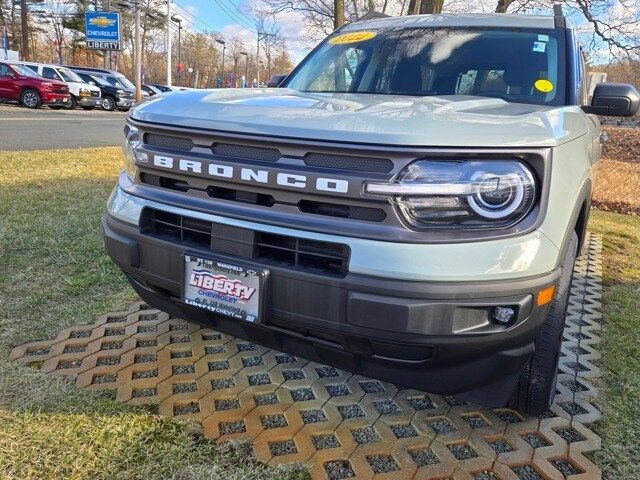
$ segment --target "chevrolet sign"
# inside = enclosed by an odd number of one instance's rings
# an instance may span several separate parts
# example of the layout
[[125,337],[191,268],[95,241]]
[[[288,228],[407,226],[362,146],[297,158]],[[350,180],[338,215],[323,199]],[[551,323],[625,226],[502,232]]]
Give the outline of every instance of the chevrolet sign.
[[120,39],[120,20],[119,13],[115,12],[85,12],[85,32],[87,47],[92,49],[113,50],[121,50]]
[[111,19],[104,16],[100,16],[98,17],[94,17],[89,19],[88,23],[93,26],[96,26],[100,28],[105,28],[110,27],[116,24],[118,20],[114,19]]

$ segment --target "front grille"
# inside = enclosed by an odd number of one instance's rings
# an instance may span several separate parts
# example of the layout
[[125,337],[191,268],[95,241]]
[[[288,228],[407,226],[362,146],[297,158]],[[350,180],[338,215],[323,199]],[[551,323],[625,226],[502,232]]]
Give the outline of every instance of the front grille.
[[320,215],[374,222],[383,222],[386,218],[386,212],[382,209],[349,205],[304,200],[298,201],[298,207],[301,212]]
[[[145,184],[182,192],[187,192],[192,189],[197,190],[204,190],[207,195],[212,198],[267,207],[272,207],[278,203],[272,195],[243,190],[214,186],[209,186],[204,189],[191,186],[187,181],[141,172],[140,181]],[[304,213],[372,222],[383,222],[387,216],[384,209],[306,200],[300,200],[297,205],[299,211]]]
[[349,249],[347,245],[256,231],[249,229],[224,225],[154,209],[144,209],[141,218],[140,229],[143,234],[191,247],[209,250],[213,253],[232,255],[266,264],[283,268],[301,270],[313,274],[343,277],[348,272]]
[[166,135],[151,133],[146,133],[144,136],[144,142],[149,145],[157,146],[163,148],[181,150],[189,151],[194,147],[194,142],[189,138]]
[[206,190],[207,194],[211,197],[225,200],[269,207],[272,207],[276,202],[273,196],[249,191],[232,189],[220,187],[210,186]]
[[212,152],[218,156],[234,158],[245,160],[255,160],[272,162],[276,162],[280,159],[281,155],[280,151],[276,148],[258,147],[249,145],[226,143],[219,142],[212,145]]
[[309,153],[304,156],[304,161],[306,165],[317,167],[364,172],[387,173],[393,170],[394,164],[390,159],[385,159],[362,157],[345,155],[341,155],[318,153]]

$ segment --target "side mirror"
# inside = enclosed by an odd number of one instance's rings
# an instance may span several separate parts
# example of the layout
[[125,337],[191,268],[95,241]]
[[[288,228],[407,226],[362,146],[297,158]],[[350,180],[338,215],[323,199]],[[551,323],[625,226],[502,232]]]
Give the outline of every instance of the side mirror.
[[629,117],[635,115],[640,105],[640,95],[634,86],[628,84],[605,82],[596,85],[590,106],[584,106],[583,109],[586,113],[609,116],[620,116]]
[[10,78],[15,78],[16,76],[16,75],[13,71],[9,70],[3,75]]
[[97,84],[93,81],[90,81],[89,84],[94,86]]

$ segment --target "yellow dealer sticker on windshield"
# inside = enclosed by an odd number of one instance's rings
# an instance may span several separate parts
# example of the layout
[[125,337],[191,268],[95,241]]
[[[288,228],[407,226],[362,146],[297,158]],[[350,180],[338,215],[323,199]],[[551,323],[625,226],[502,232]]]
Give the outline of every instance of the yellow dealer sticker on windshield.
[[539,91],[544,93],[548,93],[552,91],[554,87],[552,83],[548,80],[544,79],[539,79],[535,81],[534,85],[535,89]]
[[339,45],[355,43],[363,41],[368,40],[375,37],[377,33],[370,31],[357,31],[355,32],[351,32],[338,35],[330,39],[328,43],[335,45]]

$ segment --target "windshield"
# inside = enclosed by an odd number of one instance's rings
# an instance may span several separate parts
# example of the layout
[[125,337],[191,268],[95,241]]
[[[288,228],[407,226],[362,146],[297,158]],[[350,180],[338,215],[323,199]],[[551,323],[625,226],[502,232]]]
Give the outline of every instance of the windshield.
[[74,72],[66,68],[64,68],[58,67],[57,69],[59,73],[64,80],[68,82],[77,82],[84,83],[84,81]]
[[357,31],[334,34],[308,57],[287,83],[288,88],[308,92],[387,94],[424,96],[431,95],[467,95],[495,97],[514,102],[555,105],[564,104],[564,78],[563,37],[552,30],[448,28],[418,28]]
[[125,86],[125,88],[131,89],[135,89],[135,85],[125,77],[121,77],[120,79],[121,83]]
[[103,86],[110,86],[110,84],[99,76],[87,75],[90,79],[90,80],[94,82],[98,85]]
[[38,78],[40,76],[39,75],[30,69],[21,65],[16,64],[12,64],[11,67],[19,74],[25,76],[34,78]]

